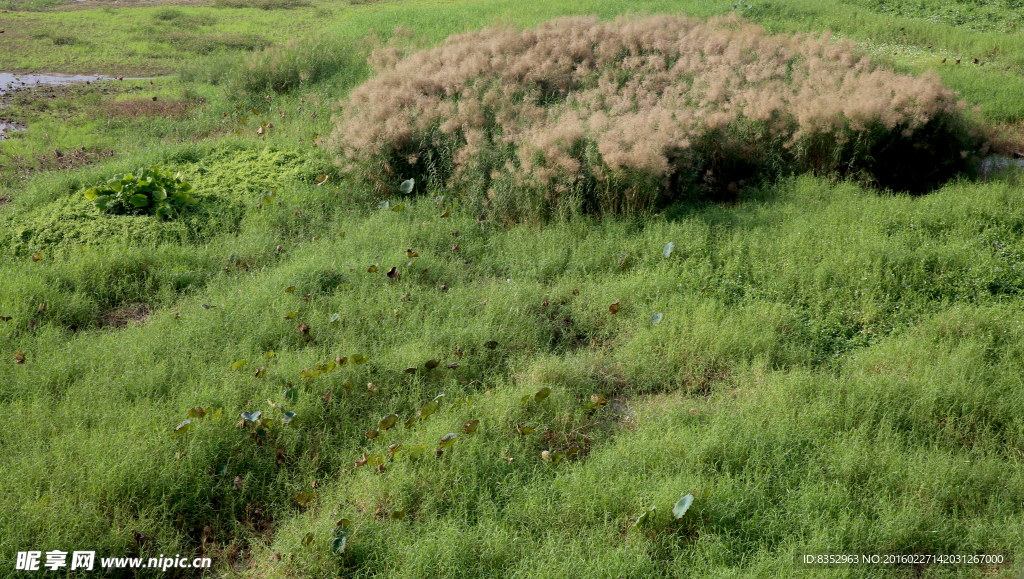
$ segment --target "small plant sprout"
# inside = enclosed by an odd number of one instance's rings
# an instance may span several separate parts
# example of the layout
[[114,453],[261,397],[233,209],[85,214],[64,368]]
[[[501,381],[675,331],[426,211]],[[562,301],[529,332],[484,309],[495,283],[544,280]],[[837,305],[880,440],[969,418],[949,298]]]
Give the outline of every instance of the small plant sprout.
[[596,393],[592,393],[589,398],[589,402],[584,405],[584,409],[588,410],[601,407],[607,405],[607,401],[600,395]]
[[564,459],[564,453],[556,451],[552,452],[547,450],[543,450],[541,454],[542,459],[546,462],[550,462],[554,466],[556,465]]
[[642,524],[648,520],[655,510],[655,506],[652,506],[642,513],[634,523],[631,528],[634,529],[638,529]]

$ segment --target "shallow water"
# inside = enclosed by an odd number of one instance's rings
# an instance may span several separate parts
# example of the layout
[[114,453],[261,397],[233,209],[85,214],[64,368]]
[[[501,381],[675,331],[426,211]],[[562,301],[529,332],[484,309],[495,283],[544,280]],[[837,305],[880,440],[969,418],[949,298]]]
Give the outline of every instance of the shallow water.
[[[0,72],[0,96],[16,91],[36,88],[43,86],[65,85],[103,80],[112,80],[113,77],[98,75],[78,75],[54,73],[48,74],[24,73],[26,74]],[[0,116],[0,140],[4,139],[9,134],[16,131],[25,130],[26,126]]]
[[1011,167],[1016,167],[1024,170],[1024,157],[1014,157],[1002,155],[991,155],[982,159],[981,168],[981,178],[987,178],[998,172]]
[[97,75],[44,74],[27,73],[23,74],[0,72],[0,96],[10,91],[31,88],[42,85],[63,85],[112,79],[112,77]]

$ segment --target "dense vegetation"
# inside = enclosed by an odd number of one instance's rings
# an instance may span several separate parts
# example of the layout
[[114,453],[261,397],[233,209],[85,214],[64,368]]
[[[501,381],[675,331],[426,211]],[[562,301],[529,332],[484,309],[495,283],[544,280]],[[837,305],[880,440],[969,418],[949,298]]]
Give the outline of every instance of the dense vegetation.
[[[0,142],[0,404],[6,422],[0,441],[0,575],[12,574],[17,551],[95,549],[98,556],[211,556],[209,576],[496,577],[834,576],[839,577],[1018,577],[1024,555],[1024,419],[1024,198],[1019,169],[974,178],[969,160],[1022,149],[1024,43],[1013,3],[963,4],[958,21],[939,3],[782,2],[748,5],[610,0],[561,5],[505,1],[341,3],[324,0],[80,6],[7,0],[0,67],[103,72],[125,80],[7,93],[5,112],[29,127]],[[950,147],[949,171],[916,196],[889,187],[853,154],[815,168],[799,147],[801,112],[779,107],[773,166],[719,166],[726,192],[668,178],[684,168],[678,148],[650,149],[672,170],[647,172],[583,117],[584,104],[637,97],[655,56],[616,50],[570,91],[549,94],[534,86],[478,126],[458,115],[470,89],[483,100],[499,77],[417,66],[481,37],[514,44],[538,31],[615,36],[621,26],[654,32],[659,21],[704,42],[736,40],[788,53],[792,79],[820,53],[832,88],[861,81],[829,67],[859,64],[889,92],[917,91],[916,110],[859,100],[877,123],[866,143],[923,130],[942,112],[928,142]],[[140,212],[103,213],[84,192],[141,167],[157,167],[189,184],[196,202],[168,219]],[[573,171],[553,172],[548,184],[527,183],[557,162],[590,178],[604,170],[624,189],[646,187],[658,199],[635,207],[535,200],[538,191],[572,183]],[[376,105],[418,119],[410,68],[454,79],[450,88],[421,96],[450,104],[456,116],[426,120],[413,149],[397,148],[392,128],[364,124]],[[1003,555],[1003,564],[908,564],[805,567],[798,556],[819,553]],[[476,129],[512,131],[525,136],[504,149],[493,143],[465,154]],[[565,148],[556,133],[571,113],[584,125],[581,149]],[[490,154],[494,175],[460,162]],[[668,142],[653,129],[632,140],[645,146]],[[488,195],[487,179],[506,182],[503,199]],[[173,69],[177,76],[140,80],[131,76]],[[726,137],[751,128],[729,116]],[[536,52],[522,61],[528,74],[539,70]],[[421,169],[431,154],[446,174]],[[302,26],[314,41],[286,38]],[[838,133],[856,128],[846,111]],[[571,11],[584,17],[541,24]]]

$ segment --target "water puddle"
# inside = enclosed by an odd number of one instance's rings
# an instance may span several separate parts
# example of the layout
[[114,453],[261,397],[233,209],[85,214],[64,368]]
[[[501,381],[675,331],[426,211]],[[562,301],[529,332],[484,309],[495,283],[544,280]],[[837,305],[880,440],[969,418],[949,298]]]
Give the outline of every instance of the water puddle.
[[34,88],[43,85],[64,85],[80,83],[89,83],[101,80],[112,80],[112,77],[97,75],[46,74],[24,74],[0,72],[0,96],[16,91]]
[[[102,80],[113,80],[113,77],[96,75],[47,74],[23,73],[14,73],[0,72],[0,97],[23,90],[30,90],[45,86],[55,86],[75,84],[88,84]],[[26,126],[11,119],[0,116],[0,140],[5,139],[10,133],[25,130]],[[0,102],[0,107],[6,106]]]
[[1013,167],[1024,169],[1024,156],[1017,152],[1014,156],[1002,155],[993,155],[986,157],[982,160],[980,171],[980,178],[985,179],[991,177],[1004,170]]

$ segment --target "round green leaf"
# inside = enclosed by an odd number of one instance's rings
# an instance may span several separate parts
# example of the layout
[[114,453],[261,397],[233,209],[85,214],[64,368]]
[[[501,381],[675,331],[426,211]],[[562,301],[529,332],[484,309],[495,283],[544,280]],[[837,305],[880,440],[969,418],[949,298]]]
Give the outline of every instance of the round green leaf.
[[176,426],[173,431],[173,435],[183,434],[189,430],[191,423],[191,419],[186,419]]
[[406,513],[405,509],[404,509],[393,511],[390,515],[391,520],[402,520]]
[[397,422],[398,418],[397,414],[390,414],[381,420],[379,424],[379,431],[385,431],[395,426]]
[[246,360],[242,359],[235,362],[231,367],[232,370],[238,370],[245,366]]
[[136,194],[129,198],[128,202],[132,205],[139,208],[147,206],[151,203],[147,196],[140,194]]
[[370,430],[365,433],[365,434],[368,439],[374,439],[378,437],[380,433],[378,430]]
[[342,536],[336,538],[332,543],[332,552],[337,555],[341,555],[345,549],[347,540],[346,536],[342,535]]
[[353,354],[348,358],[355,364],[362,364],[368,361],[368,356],[360,354]]
[[313,543],[314,538],[314,534],[312,532],[308,532],[304,537],[302,541],[303,546],[309,547],[308,546]]
[[438,360],[435,360],[431,359],[433,360],[428,360],[424,365],[427,370],[432,370],[438,367],[440,363]]
[[406,454],[409,459],[414,460],[418,458],[423,455],[426,449],[426,445],[421,444],[409,448]]
[[656,313],[658,314],[654,314],[651,318],[651,321],[652,325],[656,325],[660,323],[661,322],[663,318],[663,314],[661,313]]
[[439,448],[447,447],[453,444],[457,438],[457,433],[447,433],[441,440],[439,444]]
[[675,518],[677,520],[682,518],[693,503],[694,498],[692,494],[687,494],[677,501],[674,506],[672,511]]
[[293,403],[297,402],[298,396],[298,390],[295,388],[288,388],[285,392],[285,397],[288,402]]
[[535,401],[540,402],[549,396],[551,392],[551,387],[544,387],[535,393],[534,397]]
[[473,434],[477,429],[479,424],[479,420],[471,420],[463,423],[463,432],[468,435],[469,434]]
[[437,410],[438,404],[436,400],[432,400],[424,405],[421,410],[420,414],[421,418],[425,420]]
[[310,491],[303,491],[298,493],[296,497],[296,502],[299,506],[304,507],[309,504],[314,497],[314,493]]
[[340,320],[340,314],[336,313],[333,313],[329,320],[329,323],[334,324],[338,323]]
[[415,184],[415,179],[411,178],[401,183],[400,190],[403,195],[407,195],[413,192]]
[[296,417],[296,413],[292,411],[288,411],[283,414],[282,420],[283,424],[288,424]]

